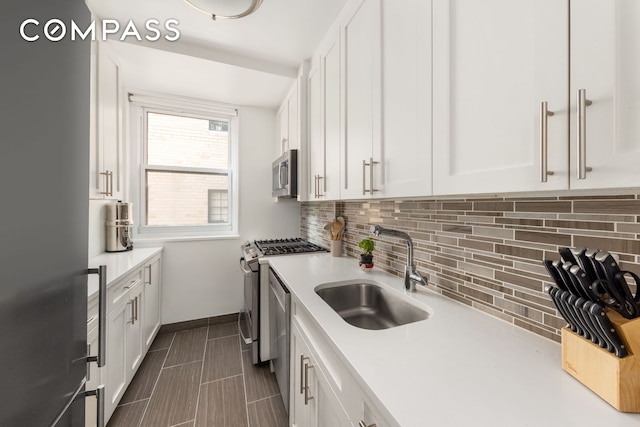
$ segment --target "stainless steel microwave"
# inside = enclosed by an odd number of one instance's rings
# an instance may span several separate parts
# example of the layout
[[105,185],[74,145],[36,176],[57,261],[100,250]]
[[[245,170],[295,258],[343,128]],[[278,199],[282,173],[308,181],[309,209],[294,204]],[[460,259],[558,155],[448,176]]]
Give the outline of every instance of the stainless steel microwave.
[[297,197],[298,192],[297,179],[298,172],[297,161],[298,150],[293,149],[286,152],[272,163],[272,197]]

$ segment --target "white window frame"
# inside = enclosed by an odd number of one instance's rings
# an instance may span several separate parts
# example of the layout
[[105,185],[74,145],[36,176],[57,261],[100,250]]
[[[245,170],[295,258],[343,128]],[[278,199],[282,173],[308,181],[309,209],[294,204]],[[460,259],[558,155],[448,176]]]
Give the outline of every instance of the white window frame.
[[[164,97],[129,94],[131,117],[131,148],[132,158],[131,167],[132,173],[131,198],[134,202],[134,241],[156,241],[189,240],[224,238],[235,238],[239,237],[238,156],[238,144],[239,116],[237,107],[182,98]],[[214,223],[198,225],[145,225],[146,195],[146,174],[148,170],[162,171],[199,172],[214,173],[228,170],[229,190],[228,198],[229,222],[224,224]],[[146,164],[146,122],[147,112],[166,114],[212,120],[229,120],[229,168],[220,170],[214,169],[163,166],[159,168]]]

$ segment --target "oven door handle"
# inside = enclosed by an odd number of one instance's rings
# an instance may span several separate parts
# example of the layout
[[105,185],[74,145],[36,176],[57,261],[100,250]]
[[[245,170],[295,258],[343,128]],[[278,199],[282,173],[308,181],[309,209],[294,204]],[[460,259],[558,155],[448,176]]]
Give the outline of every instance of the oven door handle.
[[244,257],[241,257],[240,260],[240,267],[242,271],[245,275],[250,275],[254,273],[249,269],[246,268],[246,261]]

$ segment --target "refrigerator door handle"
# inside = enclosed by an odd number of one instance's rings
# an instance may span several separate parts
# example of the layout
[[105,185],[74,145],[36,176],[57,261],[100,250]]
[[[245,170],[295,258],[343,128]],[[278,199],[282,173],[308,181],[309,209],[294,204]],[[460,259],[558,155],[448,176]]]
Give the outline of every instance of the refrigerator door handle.
[[85,391],[79,394],[77,398],[81,397],[84,398],[91,396],[95,396],[97,400],[97,412],[96,427],[104,427],[105,411],[105,394],[104,385],[100,385],[94,390]]
[[98,274],[99,278],[98,303],[98,315],[99,319],[98,330],[98,352],[97,356],[87,356],[87,363],[93,362],[97,362],[98,367],[104,367],[106,360],[106,307],[107,275],[107,265],[100,265],[99,268],[88,269],[86,274]]

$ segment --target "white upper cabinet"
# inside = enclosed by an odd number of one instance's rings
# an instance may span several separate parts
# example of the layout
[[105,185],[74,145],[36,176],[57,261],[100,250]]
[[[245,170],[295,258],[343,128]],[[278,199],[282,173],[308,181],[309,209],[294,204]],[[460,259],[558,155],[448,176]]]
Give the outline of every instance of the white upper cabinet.
[[[450,194],[565,189],[568,184],[568,104],[568,0],[433,0],[433,194]],[[544,102],[552,115],[541,116],[541,106]]]
[[298,118],[298,85],[296,80],[292,86],[284,101],[281,105],[278,113],[279,131],[279,146],[276,154],[279,155],[290,149],[298,149],[298,144],[299,144],[297,132],[299,126],[297,122]]
[[340,198],[340,126],[341,122],[340,95],[340,65],[341,61],[340,50],[340,35],[338,27],[334,27],[325,37],[313,59],[312,68],[308,75],[308,107],[309,177],[309,200],[334,200]]
[[93,42],[91,60],[92,79],[91,88],[91,111],[90,176],[90,191],[89,198],[94,199],[123,199],[124,176],[122,137],[122,110],[120,104],[122,92],[118,65],[111,53],[108,44],[103,42]]
[[395,197],[426,196],[432,194],[431,181],[432,171],[431,140],[431,1],[423,0],[382,0],[382,129],[382,167],[378,169],[382,175],[383,184],[374,196]]
[[341,23],[343,100],[344,114],[342,147],[340,159],[341,175],[341,198],[346,199],[369,197],[382,190],[381,101],[381,0],[358,0],[348,3],[342,14]]
[[[640,185],[640,104],[640,2],[632,0],[582,0],[571,2],[571,88],[570,92],[571,112],[571,179],[570,188],[599,188],[636,186]],[[579,132],[578,118],[578,93],[584,89],[585,99],[592,103],[583,107],[584,128]],[[578,177],[582,168],[582,178]]]

